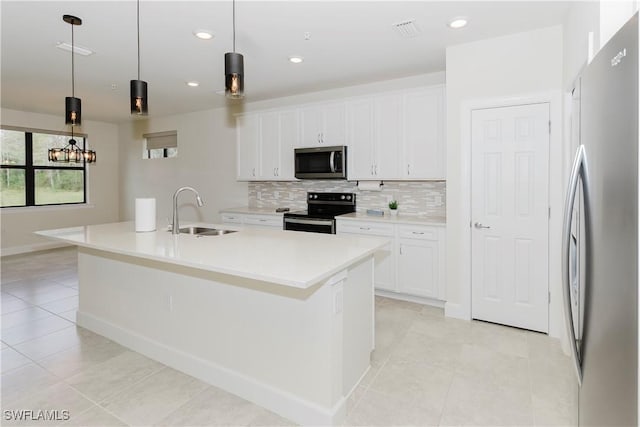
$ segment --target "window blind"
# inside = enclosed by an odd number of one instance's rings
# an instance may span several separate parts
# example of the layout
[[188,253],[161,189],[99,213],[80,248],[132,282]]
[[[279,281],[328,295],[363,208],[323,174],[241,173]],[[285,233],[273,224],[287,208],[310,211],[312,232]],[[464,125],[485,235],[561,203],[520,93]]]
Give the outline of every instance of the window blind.
[[146,140],[146,149],[149,150],[158,149],[173,148],[177,147],[177,131],[168,131],[164,132],[159,132],[153,133],[143,134],[143,136]]

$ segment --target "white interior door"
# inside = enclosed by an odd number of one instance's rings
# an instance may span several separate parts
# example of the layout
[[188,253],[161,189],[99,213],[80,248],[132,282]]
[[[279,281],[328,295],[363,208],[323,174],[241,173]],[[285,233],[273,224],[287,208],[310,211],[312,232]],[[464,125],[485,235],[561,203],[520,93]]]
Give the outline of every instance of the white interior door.
[[548,333],[548,301],[549,143],[550,138],[549,103],[534,104],[478,110],[472,111],[472,189],[471,211],[472,225],[472,318]]

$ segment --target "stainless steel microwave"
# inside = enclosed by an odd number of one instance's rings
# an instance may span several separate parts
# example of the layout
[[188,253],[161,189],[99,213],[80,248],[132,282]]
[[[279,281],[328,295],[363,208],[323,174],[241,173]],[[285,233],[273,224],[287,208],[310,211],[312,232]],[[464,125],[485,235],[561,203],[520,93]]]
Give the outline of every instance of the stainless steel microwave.
[[347,151],[347,146],[327,146],[329,147],[295,148],[295,177],[301,179],[347,179],[347,163],[346,159]]

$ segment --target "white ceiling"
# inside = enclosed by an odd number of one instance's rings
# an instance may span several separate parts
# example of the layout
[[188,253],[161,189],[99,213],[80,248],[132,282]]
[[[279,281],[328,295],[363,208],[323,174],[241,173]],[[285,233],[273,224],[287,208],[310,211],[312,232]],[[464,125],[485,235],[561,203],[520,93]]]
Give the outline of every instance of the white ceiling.
[[[238,1],[236,5],[236,50],[244,55],[246,98],[247,102],[445,70],[446,46],[561,24],[571,2],[556,1],[438,1]],[[96,51],[89,57],[76,55],[76,96],[83,100],[83,118],[113,122],[129,121],[129,81],[136,78],[136,1],[15,1],[1,0],[1,98],[3,108],[64,115],[64,97],[71,95],[71,53],[55,48],[57,42],[71,42],[71,27],[61,19],[63,14],[75,15],[83,19],[83,25],[75,28],[75,44]],[[216,93],[224,88],[224,53],[232,50],[232,1],[142,1],[140,6],[141,34],[141,79],[149,83],[150,115],[160,116],[221,107],[230,101]],[[400,38],[391,25],[414,18],[422,34],[413,38]],[[445,24],[456,15],[469,17],[469,25],[461,30],[450,30]],[[216,35],[212,40],[204,41],[193,36],[194,29],[209,29]],[[306,59],[301,65],[288,62],[290,55],[301,55]],[[200,81],[199,88],[186,87],[185,81]],[[310,32],[310,39],[305,41],[304,32]]]

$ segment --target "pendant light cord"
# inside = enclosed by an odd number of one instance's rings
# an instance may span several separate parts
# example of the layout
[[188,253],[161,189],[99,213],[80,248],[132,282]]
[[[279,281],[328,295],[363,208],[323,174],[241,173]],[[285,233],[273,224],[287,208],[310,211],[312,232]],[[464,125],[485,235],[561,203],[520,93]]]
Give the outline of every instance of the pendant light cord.
[[139,11],[140,5],[140,0],[137,0],[137,36],[138,62],[138,80],[140,80],[140,21],[139,17],[140,17]]
[[72,31],[72,47],[71,51],[72,67],[72,97],[75,98],[75,78],[74,67],[75,69],[74,62],[74,55],[75,57],[74,49],[75,51],[74,42],[74,24],[72,21],[71,25]]
[[235,49],[236,44],[235,23],[235,0],[233,0],[232,4],[233,6],[233,47],[233,51],[235,54],[236,48]]

